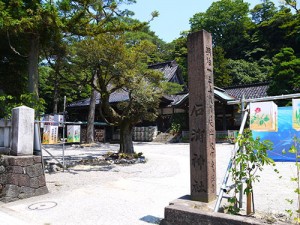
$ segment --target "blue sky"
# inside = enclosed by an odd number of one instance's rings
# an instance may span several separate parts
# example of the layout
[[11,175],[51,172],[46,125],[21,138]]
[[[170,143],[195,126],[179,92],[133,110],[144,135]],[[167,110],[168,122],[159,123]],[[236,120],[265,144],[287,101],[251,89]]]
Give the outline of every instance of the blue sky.
[[[155,10],[159,11],[160,16],[150,23],[151,30],[155,32],[160,38],[167,42],[170,42],[175,39],[179,37],[181,31],[189,30],[189,19],[196,13],[201,12],[205,12],[214,0],[150,0],[137,0],[137,3],[126,7],[135,13],[135,16],[133,16],[141,21],[148,21],[151,17],[151,12],[155,11]],[[257,4],[261,3],[261,0],[245,0],[250,3],[250,8],[253,8]],[[272,1],[277,5],[279,0]]]

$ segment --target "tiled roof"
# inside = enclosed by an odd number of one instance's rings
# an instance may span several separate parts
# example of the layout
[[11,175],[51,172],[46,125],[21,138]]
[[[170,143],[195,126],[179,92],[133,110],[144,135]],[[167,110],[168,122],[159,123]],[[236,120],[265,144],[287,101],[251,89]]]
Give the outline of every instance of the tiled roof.
[[174,82],[173,78],[177,79],[173,76],[175,75],[178,68],[178,64],[174,61],[169,61],[165,62],[156,64],[153,64],[149,66],[149,69],[153,69],[158,70],[163,73],[166,80],[170,82]]
[[187,93],[183,94],[173,95],[165,95],[164,97],[170,100],[171,102],[172,100],[171,105],[175,106],[179,104],[185,100],[187,97],[188,99],[189,94]]
[[223,102],[231,101],[235,100],[235,98],[227,93],[226,92],[225,90],[217,87],[214,87],[214,94],[215,98]]
[[[81,100],[70,103],[67,107],[79,107],[86,106],[90,105],[90,98],[86,98],[86,99]],[[96,104],[99,104],[99,93],[97,93]]]
[[269,96],[267,94],[267,90],[269,86],[269,84],[267,83],[260,83],[258,84],[253,84],[237,86],[223,88],[226,92],[228,94],[233,97],[237,99],[241,99],[244,94],[245,99],[258,98]]
[[[189,97],[189,93],[184,93],[186,94],[171,95],[163,96],[166,98],[173,101],[172,102],[171,105],[173,106],[177,106],[184,102]],[[225,90],[215,87],[214,90],[214,94],[215,98],[223,101],[224,102],[235,100],[235,98],[229,95],[225,92]]]
[[[226,101],[234,100],[237,99],[241,99],[244,93],[245,99],[267,97],[267,90],[269,86],[268,83],[261,83],[259,84],[254,84],[237,86],[227,87],[222,89],[215,87],[214,93],[216,98]],[[169,81],[174,81],[171,79],[177,79],[176,73],[178,66],[175,61],[169,61],[167,62],[150,65],[149,68],[158,70],[164,73],[165,78]],[[109,102],[114,103],[123,101],[127,101],[129,98],[128,93],[124,90],[120,90],[110,95]],[[163,96],[168,100],[172,101],[171,105],[175,106],[181,104],[187,97],[188,99],[188,94],[183,94],[173,95],[169,95]],[[88,106],[90,103],[90,98],[89,98],[74,102],[68,105],[68,107],[79,107]],[[96,104],[99,104],[100,95],[98,92],[96,99]]]
[[[127,101],[129,98],[128,92],[127,92],[124,90],[120,90],[115,92],[110,95],[109,100],[110,103],[114,103],[118,102]],[[74,102],[68,105],[68,107],[81,107],[90,105],[90,98],[87,98],[82,100]],[[100,100],[100,93],[97,93],[96,100],[96,104],[99,104]]]
[[[165,79],[170,82],[176,82],[181,84],[184,82],[182,81],[177,79],[181,79],[176,76],[175,76],[178,69],[178,64],[174,61],[168,61],[163,63],[153,64],[148,67],[152,69],[161,71],[164,75]],[[111,94],[109,100],[110,103],[114,103],[123,101],[127,101],[129,99],[128,92],[124,91],[125,90],[121,90]],[[90,103],[90,98],[89,98],[74,102],[68,105],[68,107],[77,107],[88,106]],[[100,95],[98,92],[96,99],[96,104],[99,104]]]
[[[113,93],[109,96],[109,101],[110,103],[114,103],[124,101],[128,101],[129,99],[129,95],[127,91],[123,90],[118,90],[120,91],[117,91]],[[100,95],[99,96],[100,98]]]

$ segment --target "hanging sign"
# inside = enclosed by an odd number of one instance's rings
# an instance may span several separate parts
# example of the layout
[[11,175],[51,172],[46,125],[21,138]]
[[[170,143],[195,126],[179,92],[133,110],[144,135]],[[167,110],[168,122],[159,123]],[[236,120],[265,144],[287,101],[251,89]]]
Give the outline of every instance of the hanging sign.
[[63,115],[55,114],[54,117],[54,121],[56,126],[62,127],[63,125],[64,120],[64,116]]
[[68,125],[67,128],[67,142],[80,142],[80,125]]
[[292,106],[293,104],[292,110],[293,108],[292,117],[292,125],[293,129],[294,129],[298,131],[300,130],[300,99],[292,99]]
[[250,128],[251,130],[260,131],[277,131],[277,124],[278,108],[276,104],[272,101],[268,101],[270,102],[262,102],[250,103]]
[[43,134],[43,139],[42,143],[45,144],[54,144],[58,143],[58,126],[44,125]]

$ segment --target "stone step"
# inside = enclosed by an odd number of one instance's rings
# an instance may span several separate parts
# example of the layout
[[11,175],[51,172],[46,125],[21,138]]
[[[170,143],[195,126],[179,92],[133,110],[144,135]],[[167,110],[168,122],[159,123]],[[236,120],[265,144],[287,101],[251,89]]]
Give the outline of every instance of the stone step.
[[161,133],[157,135],[157,137],[152,141],[155,142],[164,142],[162,143],[170,142],[175,136],[175,135],[168,133]]

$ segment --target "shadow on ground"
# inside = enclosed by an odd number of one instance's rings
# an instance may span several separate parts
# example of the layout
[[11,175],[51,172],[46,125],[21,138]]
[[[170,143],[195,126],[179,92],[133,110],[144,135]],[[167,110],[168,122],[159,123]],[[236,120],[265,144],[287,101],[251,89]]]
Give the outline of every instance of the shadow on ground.
[[159,224],[162,219],[162,218],[157,217],[150,215],[146,215],[148,216],[145,216],[139,219],[142,221],[152,224]]

